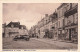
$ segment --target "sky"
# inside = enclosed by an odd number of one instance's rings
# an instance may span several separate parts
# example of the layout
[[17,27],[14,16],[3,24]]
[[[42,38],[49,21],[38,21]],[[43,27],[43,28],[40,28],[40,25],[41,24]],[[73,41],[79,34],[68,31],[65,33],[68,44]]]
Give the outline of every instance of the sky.
[[60,3],[3,3],[3,23],[6,23],[7,24],[12,21],[13,22],[20,22],[21,25],[25,25],[27,28],[28,29],[29,29],[33,26],[37,24],[38,22],[39,21],[43,18],[45,14],[49,14],[49,15],[53,13],[60,5]]

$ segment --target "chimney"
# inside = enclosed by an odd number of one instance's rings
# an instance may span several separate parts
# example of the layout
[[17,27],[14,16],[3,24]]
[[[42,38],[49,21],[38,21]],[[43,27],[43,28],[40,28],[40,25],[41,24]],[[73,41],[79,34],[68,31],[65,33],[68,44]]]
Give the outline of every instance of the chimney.
[[45,14],[45,17],[48,17],[48,14]]

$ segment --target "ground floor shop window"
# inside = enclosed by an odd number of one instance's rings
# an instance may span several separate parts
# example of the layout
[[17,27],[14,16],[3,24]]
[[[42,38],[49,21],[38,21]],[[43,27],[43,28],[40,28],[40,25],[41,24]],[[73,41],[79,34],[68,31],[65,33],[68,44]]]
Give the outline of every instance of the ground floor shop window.
[[73,30],[72,33],[73,31],[72,37],[73,42],[74,41],[78,41],[78,35],[77,28],[71,29]]

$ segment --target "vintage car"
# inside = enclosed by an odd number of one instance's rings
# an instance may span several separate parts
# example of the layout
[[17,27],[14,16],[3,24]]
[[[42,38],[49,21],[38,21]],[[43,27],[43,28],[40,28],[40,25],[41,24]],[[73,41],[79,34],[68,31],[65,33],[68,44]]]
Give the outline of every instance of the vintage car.
[[23,39],[24,40],[29,41],[30,38],[29,35],[18,35],[14,37],[13,40],[15,41]]

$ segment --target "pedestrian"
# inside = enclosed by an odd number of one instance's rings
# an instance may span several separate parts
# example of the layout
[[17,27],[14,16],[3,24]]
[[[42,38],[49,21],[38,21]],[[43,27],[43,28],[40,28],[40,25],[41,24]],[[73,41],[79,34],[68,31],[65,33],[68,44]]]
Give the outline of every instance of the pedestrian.
[[38,39],[38,36],[37,37]]

